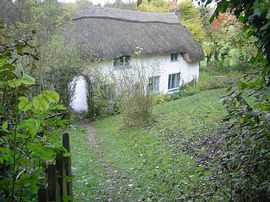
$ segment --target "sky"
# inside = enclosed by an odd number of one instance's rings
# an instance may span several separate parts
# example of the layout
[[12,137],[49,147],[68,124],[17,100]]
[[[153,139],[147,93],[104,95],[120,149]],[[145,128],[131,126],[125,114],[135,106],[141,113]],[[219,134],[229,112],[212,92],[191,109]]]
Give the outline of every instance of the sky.
[[[111,3],[115,1],[116,0],[89,0],[95,5],[99,4],[103,5],[107,3]],[[75,0],[58,0],[59,2],[68,3],[73,3],[77,1]],[[121,1],[127,2],[131,1],[129,0],[123,0]]]
[[[101,4],[102,6],[107,3],[111,3],[115,1],[116,0],[90,0],[94,5]],[[73,3],[77,1],[75,0],[58,0],[59,2],[68,3]],[[128,2],[126,3],[133,1],[138,1],[136,0],[122,0],[122,2]],[[178,0],[179,3],[181,0]],[[169,0],[171,1],[173,0]]]

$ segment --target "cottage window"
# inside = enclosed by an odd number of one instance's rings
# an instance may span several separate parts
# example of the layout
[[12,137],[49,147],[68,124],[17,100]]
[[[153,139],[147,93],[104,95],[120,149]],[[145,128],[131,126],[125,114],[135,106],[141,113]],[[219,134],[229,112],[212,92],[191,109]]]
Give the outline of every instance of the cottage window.
[[179,61],[178,60],[178,53],[175,53],[171,54],[171,62]]
[[114,66],[114,67],[119,68],[124,68],[129,67],[130,61],[130,56],[128,55],[124,56],[122,56],[115,58],[113,62]]
[[179,88],[180,80],[180,73],[174,73],[176,74],[171,74],[169,75],[168,84],[168,90],[170,91],[177,90]]
[[107,84],[103,86],[103,91],[107,100],[111,100],[115,98],[116,93],[115,92],[115,85],[113,84]]
[[159,92],[159,86],[160,80],[160,76],[156,76],[154,77],[150,77],[149,79],[149,83],[148,87],[150,91],[151,92],[155,92],[153,93],[158,92]]

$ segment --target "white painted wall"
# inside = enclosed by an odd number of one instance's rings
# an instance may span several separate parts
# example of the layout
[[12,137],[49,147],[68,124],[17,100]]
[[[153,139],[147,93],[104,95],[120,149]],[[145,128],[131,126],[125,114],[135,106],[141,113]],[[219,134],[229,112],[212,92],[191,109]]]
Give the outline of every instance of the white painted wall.
[[69,85],[73,92],[73,95],[71,99],[70,106],[75,112],[79,113],[83,113],[88,111],[88,107],[87,98],[88,97],[87,92],[87,85],[85,79],[81,76],[77,77],[75,77],[71,83]]
[[145,72],[145,76],[147,77],[160,76],[160,92],[165,94],[168,93],[168,82],[169,74],[172,74],[180,72],[180,86],[191,81],[194,79],[198,79],[199,75],[199,63],[187,63],[182,57],[180,53],[178,56],[178,61],[171,62],[171,54],[163,54],[165,55],[147,56],[135,58],[131,58],[130,63],[133,68],[127,69],[125,73],[123,70],[116,69],[113,64],[113,60],[105,61],[99,63],[91,66],[89,68],[95,66],[100,72],[103,75],[108,79],[108,83],[111,83],[115,81],[119,81],[124,74],[128,73],[132,73],[132,69],[139,67],[143,67]]

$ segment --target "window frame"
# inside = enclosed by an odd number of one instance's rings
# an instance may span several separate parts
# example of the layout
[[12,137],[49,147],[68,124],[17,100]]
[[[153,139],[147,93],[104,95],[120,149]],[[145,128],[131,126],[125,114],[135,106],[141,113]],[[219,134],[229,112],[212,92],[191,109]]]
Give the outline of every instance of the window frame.
[[113,64],[114,68],[120,69],[125,68],[126,68],[130,67],[130,63],[131,57],[130,55],[124,55],[113,59]]
[[172,53],[171,56],[171,60],[169,61],[174,62],[180,61],[178,60],[179,58],[179,53]]
[[160,76],[151,76],[153,77],[149,77],[148,82],[148,88],[151,93],[156,93],[160,92]]
[[[169,92],[172,91],[178,90],[180,87],[180,79],[181,73],[179,72],[171,74],[168,75],[168,90]],[[173,81],[174,79],[178,79],[178,81]],[[172,78],[175,77],[177,78]]]

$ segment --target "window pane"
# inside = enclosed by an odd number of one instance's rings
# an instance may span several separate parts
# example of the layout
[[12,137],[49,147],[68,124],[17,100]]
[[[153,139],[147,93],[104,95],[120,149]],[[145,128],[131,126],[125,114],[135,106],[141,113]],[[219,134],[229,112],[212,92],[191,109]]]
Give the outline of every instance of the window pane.
[[168,84],[168,89],[175,89],[179,87],[180,81],[180,73],[175,73],[177,74],[171,74],[169,75]]
[[159,91],[159,77],[155,77],[154,82],[154,89],[152,89],[156,92]]
[[158,75],[157,77],[153,77],[149,78],[149,90],[152,92],[158,92],[159,90],[159,78],[160,78]]
[[176,75],[174,73],[172,76],[172,88],[175,88]]
[[180,73],[177,73],[176,76],[176,81],[177,79],[176,86],[177,87],[179,87],[180,81]]
[[169,75],[168,84],[168,89],[171,89],[171,76],[173,75]]
[[128,67],[130,62],[130,56],[120,56],[122,57],[115,58],[113,62],[114,66],[117,67]]
[[177,61],[178,59],[178,53],[175,53],[171,54],[171,61]]

